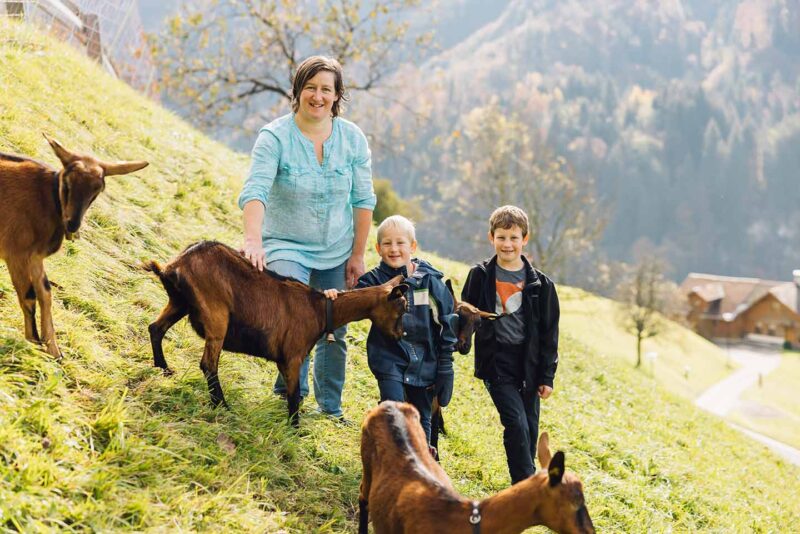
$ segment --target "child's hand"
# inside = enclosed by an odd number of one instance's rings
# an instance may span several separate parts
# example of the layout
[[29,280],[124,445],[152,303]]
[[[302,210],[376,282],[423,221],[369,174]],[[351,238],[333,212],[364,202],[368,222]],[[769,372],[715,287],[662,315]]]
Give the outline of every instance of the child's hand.
[[540,385],[538,388],[538,394],[541,399],[546,399],[552,394],[553,388],[550,387],[545,385]]
[[323,292],[326,297],[331,300],[336,300],[337,297],[339,292],[337,289],[327,289],[323,291]]

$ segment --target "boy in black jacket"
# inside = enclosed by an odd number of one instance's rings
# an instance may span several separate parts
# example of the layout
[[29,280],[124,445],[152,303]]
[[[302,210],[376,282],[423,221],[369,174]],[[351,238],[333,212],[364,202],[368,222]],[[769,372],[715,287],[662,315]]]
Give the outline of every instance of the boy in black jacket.
[[558,341],[559,303],[553,281],[532,266],[521,253],[528,240],[528,218],[524,211],[514,206],[504,206],[495,210],[490,217],[489,241],[494,245],[496,256],[472,268],[462,291],[462,299],[485,311],[503,314],[497,320],[483,322],[475,335],[475,376],[483,380],[499,413],[504,430],[504,442],[512,485],[535,473],[534,461],[537,443],[540,400],[548,398],[552,392],[558,357]]

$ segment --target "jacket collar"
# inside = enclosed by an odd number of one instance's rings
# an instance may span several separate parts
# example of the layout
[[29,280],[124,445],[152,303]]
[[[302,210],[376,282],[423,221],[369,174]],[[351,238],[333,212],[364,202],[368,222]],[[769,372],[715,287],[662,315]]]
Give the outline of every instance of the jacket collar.
[[[426,261],[416,258],[412,258],[410,261],[416,265],[416,272],[423,274],[430,274],[441,278],[443,274]],[[392,278],[398,275],[402,275],[404,278],[408,278],[407,269],[405,265],[398,268],[394,268],[381,261],[377,269],[385,276]]]

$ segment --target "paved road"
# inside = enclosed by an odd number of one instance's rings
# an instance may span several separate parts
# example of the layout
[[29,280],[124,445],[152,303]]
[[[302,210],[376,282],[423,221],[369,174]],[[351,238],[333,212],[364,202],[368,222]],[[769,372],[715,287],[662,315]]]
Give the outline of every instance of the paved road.
[[[729,376],[711,387],[695,400],[695,404],[699,407],[723,418],[740,402],[739,397],[749,388],[757,383],[760,375],[765,376],[777,368],[781,360],[781,354],[775,349],[762,348],[745,345],[733,345],[728,350],[733,361],[740,364],[740,368]],[[736,425],[728,423],[734,428],[766,445],[775,452],[793,464],[800,465],[800,450],[775,440],[764,435]]]
[[773,349],[757,348],[741,345],[734,345],[728,349],[732,360],[742,366],[729,376],[711,387],[695,400],[695,404],[701,408],[722,417],[726,416],[736,405],[741,394],[757,383],[760,375],[765,376],[779,366],[781,359],[780,353]]

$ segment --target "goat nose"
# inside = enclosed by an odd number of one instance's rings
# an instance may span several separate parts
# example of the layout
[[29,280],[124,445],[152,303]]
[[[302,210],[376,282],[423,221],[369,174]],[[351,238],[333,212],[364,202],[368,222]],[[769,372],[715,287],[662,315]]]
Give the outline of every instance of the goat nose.
[[72,233],[75,233],[79,229],[81,221],[79,220],[69,220],[67,224],[67,230]]

